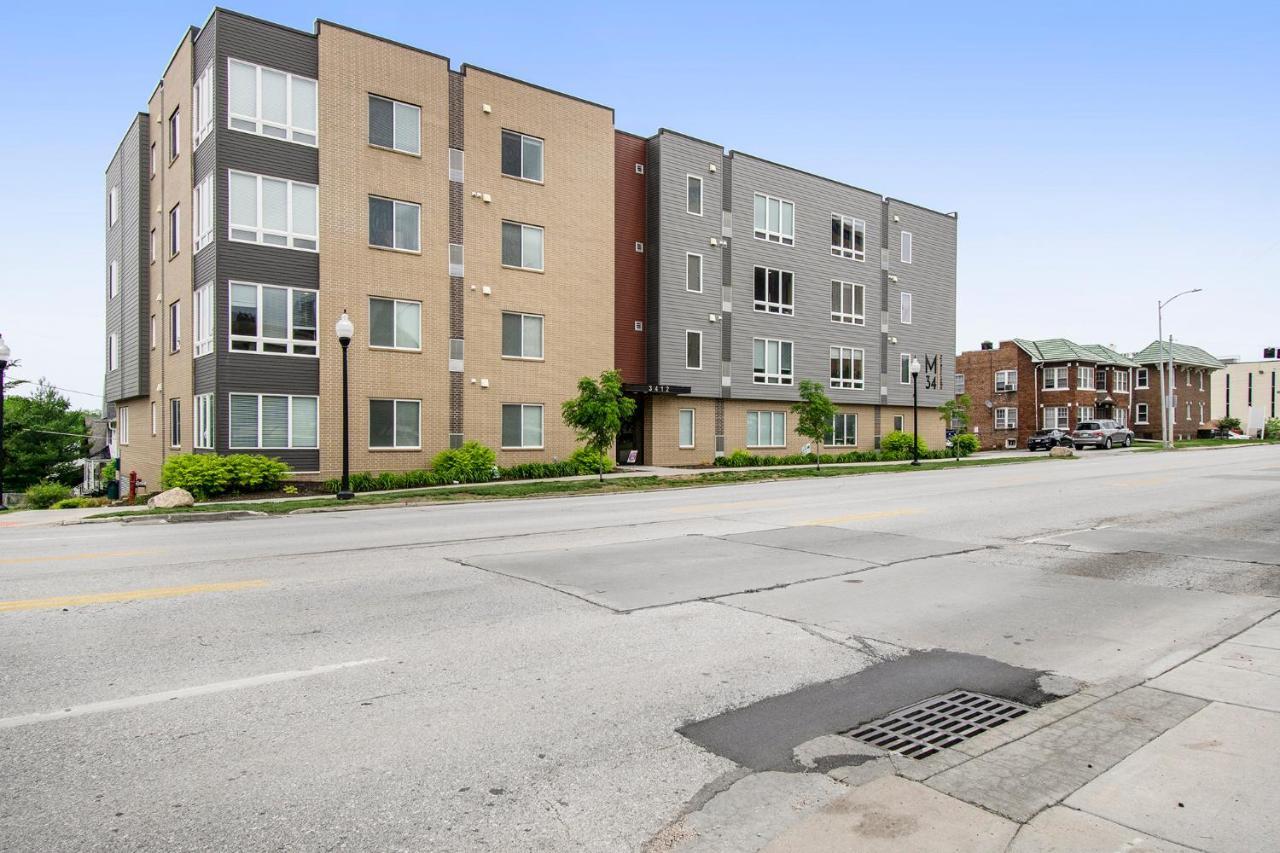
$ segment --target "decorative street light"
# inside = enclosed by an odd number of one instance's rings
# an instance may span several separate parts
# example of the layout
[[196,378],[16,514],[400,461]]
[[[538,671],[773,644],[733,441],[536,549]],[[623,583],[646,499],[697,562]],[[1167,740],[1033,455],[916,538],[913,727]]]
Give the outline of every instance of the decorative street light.
[[345,309],[335,325],[335,332],[342,349],[342,471],[340,489],[335,497],[340,500],[351,500],[355,494],[350,490],[349,475],[349,412],[348,389],[348,348],[354,335],[355,328]]
[[7,507],[4,502],[3,475],[5,462],[4,445],[4,385],[5,373],[11,362],[11,351],[0,334],[0,511],[5,511]]
[[1202,288],[1192,288],[1178,293],[1163,301],[1158,301],[1158,340],[1160,347],[1160,361],[1162,442],[1164,449],[1173,449],[1173,439],[1172,416],[1174,408],[1173,399],[1174,384],[1172,346],[1170,345],[1168,355],[1168,378],[1166,387],[1165,364],[1165,343],[1163,334],[1162,315],[1163,308],[1181,296],[1191,293],[1201,292]]
[[919,458],[918,415],[918,382],[921,365],[918,358],[913,357],[909,367],[913,383],[913,458],[912,465],[917,467],[921,464]]

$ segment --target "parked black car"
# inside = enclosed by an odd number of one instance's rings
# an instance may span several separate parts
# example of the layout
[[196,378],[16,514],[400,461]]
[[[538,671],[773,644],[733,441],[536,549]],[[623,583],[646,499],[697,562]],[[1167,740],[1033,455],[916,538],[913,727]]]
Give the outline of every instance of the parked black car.
[[1028,451],[1047,450],[1057,446],[1071,447],[1073,443],[1068,433],[1062,429],[1041,429],[1034,432],[1028,440],[1027,447]]

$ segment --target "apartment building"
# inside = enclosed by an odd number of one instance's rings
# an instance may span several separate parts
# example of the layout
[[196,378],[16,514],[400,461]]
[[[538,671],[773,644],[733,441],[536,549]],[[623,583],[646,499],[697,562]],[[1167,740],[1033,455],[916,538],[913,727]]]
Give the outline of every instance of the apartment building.
[[1275,357],[1276,350],[1264,350],[1264,359],[1257,361],[1242,361],[1235,359],[1222,359],[1223,369],[1212,372],[1210,380],[1210,418],[1215,422],[1224,417],[1239,418],[1245,430],[1252,434],[1263,428],[1268,419],[1280,417],[1280,360]]
[[1002,342],[997,347],[986,341],[979,350],[963,352],[956,359],[956,394],[965,393],[970,397],[970,428],[979,438],[983,449],[1023,448],[1031,434],[1040,428],[1075,429],[1079,422],[1102,418],[1133,423],[1133,390],[1140,364],[1109,347],[1100,345],[1082,345],[1061,338],[1041,340],[1016,339]]
[[666,131],[647,138],[615,130],[611,108],[392,41],[321,20],[310,33],[220,9],[184,33],[144,111],[134,118],[106,172],[106,396],[122,470],[157,488],[164,459],[177,453],[263,453],[285,460],[302,479],[334,477],[341,461],[342,353],[333,324],[345,311],[357,328],[349,348],[350,462],[354,471],[420,470],[442,449],[475,439],[495,449],[502,464],[567,457],[576,445],[559,412],[580,379],[616,367],[642,405],[618,443],[621,460],[698,464],[737,447],[778,454],[800,450],[789,408],[801,379],[821,380],[841,407],[829,444],[870,448],[892,428],[910,428],[910,361],[920,360],[921,431],[933,446],[943,441],[935,407],[953,393],[956,218]]
[[1224,367],[1221,361],[1200,348],[1183,344],[1155,341],[1131,357],[1140,365],[1135,374],[1134,412],[1133,429],[1139,438],[1160,439],[1163,433],[1164,412],[1161,403],[1162,385],[1161,361],[1165,363],[1165,376],[1171,356],[1173,364],[1173,402],[1171,422],[1174,440],[1195,438],[1199,430],[1210,428],[1213,419],[1212,375]]

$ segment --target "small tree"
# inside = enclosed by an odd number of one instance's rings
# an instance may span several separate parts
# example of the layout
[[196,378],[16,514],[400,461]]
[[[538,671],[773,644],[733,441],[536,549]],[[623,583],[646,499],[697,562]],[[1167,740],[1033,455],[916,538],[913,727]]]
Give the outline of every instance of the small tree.
[[1225,417],[1218,420],[1218,426],[1220,430],[1231,431],[1239,431],[1242,427],[1240,419],[1235,417]]
[[42,378],[30,396],[6,396],[4,426],[4,485],[14,490],[23,490],[41,481],[53,481],[71,485],[79,481],[82,474],[74,463],[88,455],[88,431],[84,413],[72,409],[68,400]]
[[[940,418],[944,421],[944,430],[951,428],[953,422],[959,422],[961,431],[966,431],[970,423],[970,414],[971,398],[966,394],[961,394],[947,401],[940,405],[938,410]],[[959,446],[953,439],[952,443],[956,458],[960,458]]]
[[797,415],[796,433],[812,440],[817,447],[815,458],[819,471],[821,451],[824,438],[831,431],[836,410],[834,405],[825,393],[820,383],[810,380],[801,380],[799,387],[800,401],[791,406],[791,411]]
[[613,445],[621,429],[622,423],[635,412],[636,402],[623,393],[621,375],[615,369],[603,372],[598,382],[590,377],[582,377],[578,383],[579,396],[562,404],[562,416],[565,423],[575,430],[578,439],[600,456],[599,478],[603,482],[604,456]]

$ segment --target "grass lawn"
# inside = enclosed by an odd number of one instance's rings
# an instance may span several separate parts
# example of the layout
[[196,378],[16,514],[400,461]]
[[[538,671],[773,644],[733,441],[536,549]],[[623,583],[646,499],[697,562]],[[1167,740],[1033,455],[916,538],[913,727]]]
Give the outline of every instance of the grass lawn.
[[1268,445],[1280,444],[1280,440],[1258,440],[1254,439],[1244,440],[1211,438],[1213,439],[1192,439],[1176,441],[1174,446],[1178,448],[1187,447],[1226,447]]
[[209,503],[183,508],[107,512],[90,516],[95,519],[188,513],[247,511],[274,514],[286,514],[297,511],[357,506],[402,505],[423,505],[464,501],[523,498],[602,493],[614,493],[697,487],[761,481],[819,477],[843,477],[882,473],[906,473],[944,469],[981,467],[1051,461],[1049,456],[1042,457],[979,459],[961,462],[929,462],[918,468],[902,464],[815,468],[763,468],[746,471],[710,471],[675,477],[648,476],[608,479],[604,481],[586,480],[492,483],[358,495],[348,502],[329,497],[297,500],[248,503]]

